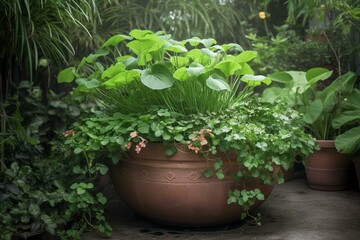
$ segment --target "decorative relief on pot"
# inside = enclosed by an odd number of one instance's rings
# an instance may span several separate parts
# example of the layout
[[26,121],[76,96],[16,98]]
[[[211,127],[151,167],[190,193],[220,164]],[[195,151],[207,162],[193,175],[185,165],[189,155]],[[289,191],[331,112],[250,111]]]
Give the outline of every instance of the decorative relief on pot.
[[188,177],[189,179],[195,182],[196,181],[200,178],[200,177],[199,173],[194,171],[193,173],[192,171]]
[[172,171],[168,172],[165,176],[165,178],[171,182],[172,181],[176,178],[176,174]]
[[150,172],[149,171],[145,169],[146,170],[141,170],[139,175],[141,176],[138,176],[142,179],[146,179],[150,176]]

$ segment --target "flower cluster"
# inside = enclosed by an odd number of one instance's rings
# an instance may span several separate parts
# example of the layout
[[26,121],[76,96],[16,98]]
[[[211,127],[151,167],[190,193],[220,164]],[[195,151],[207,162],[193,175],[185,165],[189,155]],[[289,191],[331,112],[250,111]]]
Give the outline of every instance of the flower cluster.
[[[146,147],[146,145],[148,141],[142,137],[138,135],[138,132],[136,131],[134,131],[130,133],[130,140],[136,138],[140,139],[138,140],[140,141],[136,144],[135,149],[136,153],[139,154],[142,148]],[[132,142],[130,141],[124,146],[128,149],[130,149],[132,146]]]
[[71,137],[75,135],[75,132],[72,130],[68,130],[64,132],[63,131],[63,135],[66,139],[66,137]]
[[188,144],[188,148],[196,153],[197,153],[200,151],[200,147],[204,146],[208,144],[208,142],[206,139],[205,135],[208,134],[211,136],[213,136],[212,131],[211,129],[201,129],[200,131],[194,132],[193,131],[194,136],[192,137],[191,142],[189,140]]

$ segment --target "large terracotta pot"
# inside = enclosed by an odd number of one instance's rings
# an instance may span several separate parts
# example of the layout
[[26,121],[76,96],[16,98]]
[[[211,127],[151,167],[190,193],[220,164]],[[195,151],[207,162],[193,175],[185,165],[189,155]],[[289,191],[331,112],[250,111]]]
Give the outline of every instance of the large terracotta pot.
[[[131,152],[128,159],[111,168],[110,173],[115,188],[125,203],[138,214],[149,219],[159,223],[173,226],[202,227],[219,225],[231,223],[241,219],[242,208],[237,204],[227,204],[228,190],[235,190],[235,185],[230,176],[222,180],[218,180],[216,177],[206,178],[202,175],[204,171],[209,165],[205,158],[188,150],[185,145],[181,145],[179,151],[174,155],[170,157],[166,156],[162,144],[149,144],[138,154]],[[223,158],[223,169],[228,176],[237,171],[238,165],[235,154],[229,154],[230,159]],[[274,186],[272,185],[260,185],[259,181],[253,182],[248,181],[246,184],[249,188],[257,187],[262,191],[266,198],[269,196]],[[257,201],[252,210],[262,204],[263,201]]]
[[307,180],[309,187],[313,189],[330,191],[343,190],[347,189],[349,187],[349,183],[351,172],[351,161],[347,155],[339,153],[335,148],[335,144],[333,140],[317,140],[318,144],[320,145],[321,149],[312,154],[305,162],[305,168]]

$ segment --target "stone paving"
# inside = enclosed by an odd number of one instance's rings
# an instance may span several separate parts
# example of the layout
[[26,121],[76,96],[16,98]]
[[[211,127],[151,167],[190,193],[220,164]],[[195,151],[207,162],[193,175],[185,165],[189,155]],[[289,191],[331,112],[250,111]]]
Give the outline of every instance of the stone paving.
[[[253,220],[249,219],[245,221],[222,227],[202,229],[190,229],[170,228],[152,223],[136,215],[122,203],[120,199],[114,194],[110,194],[107,210],[108,212],[108,219],[113,229],[113,233],[112,240],[155,239],[189,239],[193,240],[232,239],[253,240],[257,239],[280,240],[360,240],[360,193],[357,187],[353,186],[350,190],[345,191],[331,192],[312,190],[307,187],[305,176],[301,173],[296,175],[293,179],[275,187],[274,191],[266,201],[258,210],[262,215],[262,226],[257,226]],[[94,232],[89,232],[84,235],[83,240],[103,239],[104,237]]]

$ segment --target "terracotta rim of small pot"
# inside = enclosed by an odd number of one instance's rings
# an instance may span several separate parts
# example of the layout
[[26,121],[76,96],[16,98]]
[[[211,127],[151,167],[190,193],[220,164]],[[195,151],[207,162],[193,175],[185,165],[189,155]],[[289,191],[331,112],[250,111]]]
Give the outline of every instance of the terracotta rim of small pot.
[[320,146],[322,148],[334,148],[335,146],[335,141],[333,140],[316,140],[316,141]]

